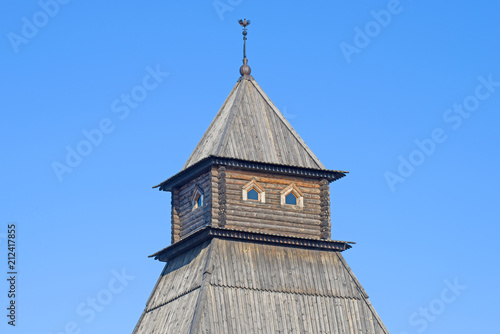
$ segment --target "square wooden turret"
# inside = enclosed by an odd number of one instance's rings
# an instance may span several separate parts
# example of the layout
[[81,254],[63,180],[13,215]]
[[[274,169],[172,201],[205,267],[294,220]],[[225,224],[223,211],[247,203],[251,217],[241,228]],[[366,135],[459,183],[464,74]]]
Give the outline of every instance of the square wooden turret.
[[344,176],[346,172],[326,169],[275,106],[252,77],[240,78],[180,173],[158,185],[161,190],[172,191],[172,243],[178,242],[187,236],[207,226],[285,236],[319,239],[330,239],[331,226],[330,217],[329,183]]

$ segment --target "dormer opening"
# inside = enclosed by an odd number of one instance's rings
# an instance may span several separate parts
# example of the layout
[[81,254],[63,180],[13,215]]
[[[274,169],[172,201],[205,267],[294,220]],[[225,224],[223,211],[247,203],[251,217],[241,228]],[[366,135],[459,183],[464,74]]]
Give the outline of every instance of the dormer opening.
[[259,193],[254,189],[256,188],[251,188],[247,193],[247,199],[249,200],[253,200],[258,201],[259,199]]
[[303,207],[303,194],[294,183],[293,183],[281,191],[281,205],[284,205],[292,207],[301,208]]
[[293,192],[290,192],[289,194],[285,196],[285,204],[293,205],[297,205],[297,198]]
[[258,202],[265,203],[265,192],[263,188],[254,180],[253,180],[248,183],[242,187],[242,199],[245,201],[253,201]]
[[195,190],[192,197],[192,210],[194,210],[203,206],[204,202],[204,196],[202,191],[200,187],[196,186]]

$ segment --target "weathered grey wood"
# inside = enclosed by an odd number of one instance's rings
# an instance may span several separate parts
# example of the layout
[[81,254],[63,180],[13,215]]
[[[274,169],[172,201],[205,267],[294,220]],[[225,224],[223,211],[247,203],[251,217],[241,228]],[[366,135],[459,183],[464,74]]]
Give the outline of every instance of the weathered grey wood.
[[[281,191],[293,182],[291,181],[284,185],[278,185],[269,183],[265,183],[261,181],[259,183],[265,190],[269,190],[268,192],[271,196],[274,195],[277,197],[279,197]],[[306,198],[316,199],[319,200],[320,198],[320,191],[317,189],[313,189],[305,187],[299,187]],[[228,191],[239,191],[241,195],[242,188],[247,182],[237,184],[231,180],[226,186]]]
[[[172,216],[172,238],[176,242],[199,229],[208,225],[232,227],[283,235],[297,235],[308,237],[328,239],[330,235],[330,221],[328,184],[325,185],[323,181],[314,178],[300,177],[223,167],[218,168],[215,166],[207,172],[195,178],[174,192],[172,200],[172,210],[176,212]],[[242,200],[242,188],[253,179],[265,190],[266,199],[264,203],[250,200]],[[282,191],[292,184],[298,188],[303,196],[303,207],[283,205],[281,199]],[[202,208],[193,209],[193,196],[197,188],[204,194],[204,203]]]
[[208,300],[208,291],[210,283],[212,273],[213,269],[213,257],[211,254],[215,246],[216,242],[214,242],[209,244],[206,251],[207,255],[205,258],[205,265],[203,269],[202,276],[200,284],[200,291],[194,309],[194,313],[190,328],[189,333],[202,333],[202,317],[207,315],[204,311],[206,307]]
[[133,334],[168,333],[184,334],[205,333],[318,333],[388,334],[387,330],[376,313],[361,287],[337,252],[328,252],[284,246],[262,244],[220,239],[213,239],[169,261],[147,305],[141,321],[136,327]]
[[184,169],[210,155],[235,158],[262,162],[283,164],[311,168],[324,169],[323,165],[296,132],[254,80],[241,80],[236,84],[204,135],[185,164]]
[[[268,203],[260,204],[257,202],[247,203],[243,203],[249,201],[234,200],[230,199],[228,203],[233,211],[247,212],[256,213],[262,213],[274,216],[273,218],[280,221],[284,221],[285,220],[289,222],[299,221],[303,218],[310,220],[313,220],[317,222],[321,222],[321,211],[312,209],[306,210],[284,210],[281,205],[277,204],[273,205]],[[259,208],[256,211],[255,208]]]
[[315,231],[319,231],[319,227],[321,226],[321,221],[317,219],[294,217],[296,219],[284,219],[285,217],[281,215],[277,215],[265,212],[254,211],[245,211],[234,209],[227,211],[228,223],[231,224],[231,219],[233,218],[237,219],[244,218],[251,218],[259,220],[264,223],[276,221],[273,225],[303,228],[309,228]]
[[331,236],[331,232],[330,209],[330,200],[329,183],[325,178],[320,181],[321,186],[320,187],[320,196],[321,218],[321,239],[329,239]]
[[218,187],[217,186],[218,192],[217,194],[218,198],[218,215],[217,213],[218,219],[217,224],[219,227],[223,227],[226,225],[227,213],[227,203],[226,180],[226,169],[223,165],[217,169]]
[[[175,190],[172,195],[172,211],[176,213],[172,215],[172,230],[173,240],[178,241],[187,235],[198,229],[210,224],[212,212],[211,203],[212,205],[212,194],[211,173],[208,172],[195,178],[183,186]],[[198,187],[203,193],[204,198],[202,207],[193,210],[193,205],[192,201],[194,193]]]
[[258,219],[246,218],[234,218],[231,222],[226,225],[226,227],[238,230],[252,230],[256,232],[269,233],[271,234],[287,236],[292,234],[298,237],[309,238],[314,238],[319,239],[319,234],[318,230],[305,229],[284,226],[276,227],[269,226],[265,224],[261,224]]
[[172,204],[171,213],[172,239],[172,243],[179,241],[180,239],[179,235],[180,229],[179,209],[178,196],[179,191],[180,190],[176,189],[172,192],[171,201],[171,206]]
[[320,187],[319,183],[310,183],[315,178],[305,178],[294,176],[286,175],[264,171],[251,171],[239,169],[228,167],[228,172],[227,179],[239,179],[249,181],[254,177],[258,177],[261,178],[263,182],[267,182],[268,180],[272,180],[272,183],[281,184],[285,185],[292,181],[298,184],[298,186],[305,187],[319,188]]
[[[241,79],[237,83],[202,139],[189,158],[182,173],[176,175],[165,190],[172,191],[172,242],[177,243],[161,252],[160,260],[168,262],[134,331],[135,334],[166,333],[184,334],[211,333],[313,333],[389,334],[361,286],[339,252],[350,247],[346,243],[321,240],[330,238],[331,222],[329,182],[333,180],[319,161],[254,80]],[[284,200],[291,190],[298,199],[296,205],[287,205]],[[259,192],[259,201],[247,199],[247,192],[253,187]],[[203,205],[199,208],[194,204],[197,190],[203,194]],[[202,161],[192,168],[185,169],[210,155],[213,157]]]

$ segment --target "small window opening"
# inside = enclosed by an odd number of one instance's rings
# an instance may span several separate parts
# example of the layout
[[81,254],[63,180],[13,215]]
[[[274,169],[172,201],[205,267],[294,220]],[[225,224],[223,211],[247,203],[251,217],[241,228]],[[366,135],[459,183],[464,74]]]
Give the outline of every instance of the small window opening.
[[251,189],[247,192],[247,199],[251,200],[255,200],[258,201],[259,199],[259,195],[257,191],[253,188]]
[[285,203],[288,204],[293,205],[297,205],[297,198],[292,192],[287,195],[286,195],[285,199]]
[[263,188],[254,180],[252,180],[246,184],[242,187],[242,200],[245,201],[251,201],[265,203],[265,192]]
[[203,204],[203,196],[200,194],[198,194],[195,199],[194,204],[194,208],[192,209],[195,209],[201,207]]

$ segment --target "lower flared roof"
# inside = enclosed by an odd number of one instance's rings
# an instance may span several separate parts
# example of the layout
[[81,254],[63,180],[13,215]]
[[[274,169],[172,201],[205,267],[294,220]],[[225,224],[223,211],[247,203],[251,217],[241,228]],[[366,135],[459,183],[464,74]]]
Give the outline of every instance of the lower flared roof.
[[389,334],[370,302],[366,293],[352,272],[339,251],[252,242],[214,237],[189,250],[169,259],[148,301],[145,309],[135,329],[133,334],[233,333],[361,333]]

